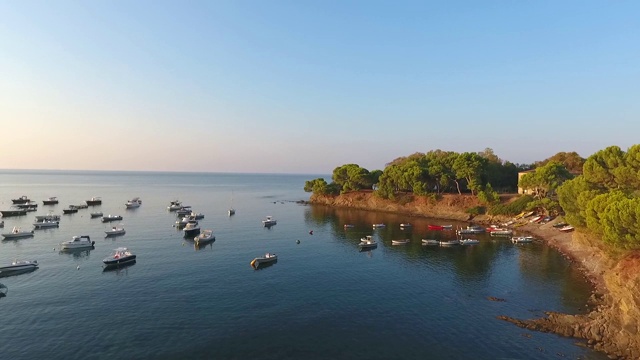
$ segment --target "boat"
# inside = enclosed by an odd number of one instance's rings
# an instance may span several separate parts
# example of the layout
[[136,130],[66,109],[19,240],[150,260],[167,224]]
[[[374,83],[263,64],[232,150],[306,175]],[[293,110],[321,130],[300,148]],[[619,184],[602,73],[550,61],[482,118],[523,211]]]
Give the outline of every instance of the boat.
[[16,239],[21,238],[32,237],[34,236],[34,232],[33,230],[29,231],[24,231],[19,227],[13,227],[12,231],[9,233],[5,233],[1,235],[6,239]]
[[387,226],[383,223],[374,223],[373,226],[374,229],[379,228],[383,228]]
[[188,216],[184,216],[183,218],[177,221],[176,222],[176,227],[178,227],[180,228],[185,226],[190,223],[191,223],[197,226],[198,222],[195,218],[196,217]]
[[422,239],[422,245],[429,246],[436,246],[440,245],[438,240],[432,239]]
[[215,241],[215,237],[213,233],[213,230],[209,229],[204,229],[198,236],[194,237],[194,241],[196,244],[200,244]]
[[136,255],[131,252],[128,248],[122,247],[115,249],[113,254],[103,259],[103,264],[104,262],[105,267],[116,267],[124,264],[131,263],[136,261]]
[[462,239],[460,240],[459,241],[460,245],[475,245],[480,243],[480,241],[476,239]]
[[87,209],[89,205],[85,203],[83,204],[73,205],[78,209]]
[[177,210],[176,213],[178,216],[187,215],[191,214],[192,211],[191,206],[187,205],[186,205]]
[[51,220],[46,220],[42,221],[33,223],[34,228],[37,229],[51,228],[55,227],[59,227],[59,221]]
[[564,232],[570,232],[574,230],[574,227],[570,225],[569,225],[559,228],[559,231]]
[[476,234],[483,233],[486,231],[485,228],[482,227],[477,225],[471,225],[473,226],[468,226],[464,229],[460,229],[456,232],[459,234]]
[[13,205],[15,207],[19,209],[23,209],[29,211],[36,211],[38,206],[38,204],[34,202],[30,202],[26,203]]
[[267,253],[263,256],[254,258],[250,263],[252,267],[257,268],[261,265],[277,262],[277,254]]
[[228,211],[228,215],[230,216],[235,215],[236,211],[235,209],[231,208]]
[[447,230],[451,230],[453,227],[453,225],[428,225],[428,230],[437,231]]
[[530,211],[526,213],[523,215],[523,219],[524,218],[531,216],[535,214],[535,211]]
[[118,227],[114,226],[112,229],[105,231],[105,233],[107,237],[111,236],[115,236],[124,235],[126,232],[124,228],[122,226]]
[[89,235],[84,235],[82,236],[73,236],[72,240],[66,241],[60,244],[62,250],[80,249],[89,248],[93,248],[95,244],[95,241],[91,241]]
[[569,225],[569,224],[565,222],[561,222],[559,223],[552,225],[554,228],[561,228]]
[[169,206],[166,208],[170,211],[176,211],[182,208],[182,203],[178,200],[173,200],[175,201],[171,201]]
[[57,197],[49,197],[48,199],[44,200],[43,201],[43,205],[55,205],[59,203]]
[[529,223],[532,223],[540,221],[545,217],[541,215],[538,215],[534,217],[529,220]]
[[19,210],[4,210],[0,211],[0,214],[4,217],[21,216],[26,215],[27,211],[23,209]]
[[459,240],[441,240],[440,242],[439,240],[439,245],[445,247],[453,246],[458,245],[460,244]]
[[266,216],[265,220],[262,221],[263,225],[263,226],[268,227],[272,226],[277,224],[277,221],[270,216]]
[[18,271],[34,270],[39,267],[37,260],[30,261],[26,260],[15,260],[9,265],[0,267],[0,273],[4,274],[9,272]]
[[408,223],[401,223],[400,226],[400,228],[405,228],[412,227],[412,224]]
[[350,228],[354,228],[355,226],[356,225],[349,224],[345,224],[344,227],[346,229]]
[[402,239],[400,240],[392,240],[392,245],[405,245],[409,243],[410,241],[410,239]]
[[534,238],[531,236],[525,236],[523,237],[512,237],[511,239],[512,243],[532,243]]
[[206,216],[204,215],[205,214],[192,212],[188,215],[191,217],[195,219],[195,220],[199,220],[204,218]]
[[85,201],[88,207],[89,206],[94,206],[101,205],[102,203],[102,201],[100,197],[93,197],[90,199]]
[[361,250],[366,249],[372,249],[377,247],[377,243],[370,234],[365,237],[361,239],[360,243],[358,245]]
[[118,221],[123,219],[122,216],[118,215],[112,215],[108,214],[110,215],[104,216],[102,218],[102,222],[105,222]]
[[12,199],[12,203],[15,204],[22,204],[27,203],[31,201],[27,196],[24,195],[16,199]]
[[70,214],[77,213],[78,211],[78,207],[74,205],[68,205],[70,206],[66,209],[63,209],[63,214]]
[[103,212],[92,212],[91,214],[90,212],[90,217],[93,218],[98,218],[103,216]]
[[128,200],[125,204],[125,206],[127,209],[138,208],[141,204],[142,203],[139,197],[135,197],[135,198]]
[[61,217],[60,215],[55,215],[51,213],[48,213],[50,214],[37,216],[36,215],[35,220],[36,222],[51,221],[58,221],[62,218]]
[[187,238],[192,238],[200,233],[200,227],[196,224],[191,223],[187,223],[183,230],[184,232],[184,237]]
[[509,229],[496,229],[490,232],[490,234],[491,236],[496,237],[504,236],[509,237],[513,234],[513,231]]

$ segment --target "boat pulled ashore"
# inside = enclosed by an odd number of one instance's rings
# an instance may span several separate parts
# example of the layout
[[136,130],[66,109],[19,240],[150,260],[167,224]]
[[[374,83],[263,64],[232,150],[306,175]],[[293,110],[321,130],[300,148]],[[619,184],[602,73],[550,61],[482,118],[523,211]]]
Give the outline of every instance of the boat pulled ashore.
[[254,258],[251,262],[251,266],[255,268],[256,269],[261,265],[277,262],[277,254],[267,253],[263,256]]
[[533,242],[534,238],[531,236],[523,236],[519,237],[512,237],[511,239],[512,243],[529,243]]
[[23,230],[19,227],[13,227],[12,231],[9,233],[3,233],[2,236],[6,239],[16,239],[21,238],[32,237],[34,236],[34,232],[33,230],[29,231],[25,231]]
[[116,249],[115,249],[113,254],[103,259],[103,262],[106,268],[117,267],[126,264],[135,262],[137,256],[127,249],[129,248],[121,247]]
[[7,273],[15,272],[19,272],[31,270],[35,270],[39,266],[37,260],[27,261],[29,260],[15,260],[9,265],[0,267],[0,274],[4,275]]
[[82,236],[73,236],[72,240],[66,241],[60,244],[62,250],[82,249],[89,248],[93,248],[95,244],[95,241],[91,241],[89,235],[84,235]]
[[215,237],[213,233],[213,230],[209,229],[204,229],[198,236],[194,237],[194,242],[197,244],[201,244],[210,242],[215,241]]

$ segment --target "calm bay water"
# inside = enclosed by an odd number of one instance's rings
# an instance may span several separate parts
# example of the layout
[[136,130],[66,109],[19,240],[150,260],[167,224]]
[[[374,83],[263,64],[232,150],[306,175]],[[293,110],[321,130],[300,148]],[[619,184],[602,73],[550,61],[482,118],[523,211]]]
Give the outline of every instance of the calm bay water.
[[[281,175],[0,171],[0,209],[10,209],[11,199],[26,195],[39,202],[38,212],[4,219],[6,233],[15,225],[30,229],[35,215],[62,214],[62,209],[95,196],[103,197],[103,205],[62,217],[60,229],[37,230],[34,238],[0,242],[0,264],[9,264],[14,258],[36,260],[42,265],[35,272],[0,279],[9,291],[0,301],[1,337],[0,352],[3,358],[104,359],[118,357],[137,359],[241,359],[251,357],[266,359],[525,359],[558,358],[605,359],[603,355],[575,345],[576,340],[524,330],[495,318],[501,314],[525,319],[540,316],[547,310],[582,313],[591,288],[560,254],[541,243],[514,246],[510,241],[480,237],[482,243],[476,247],[438,248],[420,246],[421,237],[452,237],[452,233],[427,231],[427,224],[447,222],[388,214],[295,204],[309,196],[301,188],[313,175]],[[167,211],[168,201],[176,199],[207,216],[199,222],[203,228],[213,228],[217,238],[213,244],[198,249],[172,226],[177,216]],[[139,255],[136,264],[119,270],[103,272],[101,260],[122,245]],[[105,239],[104,232],[111,225],[90,218],[89,212],[99,210],[106,214],[122,214],[126,236]],[[59,253],[59,243],[77,235],[88,235],[97,242],[94,250],[72,253]],[[250,260],[268,251],[278,253],[278,264],[256,271],[249,266]],[[378,249],[359,253],[357,243],[365,235],[373,235],[380,243]],[[125,211],[126,199],[142,197],[142,207]],[[279,223],[269,229],[262,227],[261,220],[271,214]],[[42,200],[57,195],[61,204],[52,207],[42,206]],[[408,246],[391,246],[391,239],[412,238]],[[400,222],[415,224],[411,230],[400,230]],[[372,230],[371,223],[387,223],[384,229]],[[232,204],[238,214],[229,218],[226,211]],[[489,302],[488,296],[504,298],[505,302]],[[357,225],[345,232],[344,223]]]

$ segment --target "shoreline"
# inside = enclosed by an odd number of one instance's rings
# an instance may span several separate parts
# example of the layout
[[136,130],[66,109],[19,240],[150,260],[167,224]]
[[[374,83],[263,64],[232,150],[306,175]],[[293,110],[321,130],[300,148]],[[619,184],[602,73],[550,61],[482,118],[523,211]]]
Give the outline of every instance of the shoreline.
[[[640,294],[640,263],[640,251],[630,252],[618,259],[614,259],[600,241],[592,236],[576,231],[565,234],[552,226],[560,220],[556,219],[546,224],[528,223],[518,227],[518,231],[529,233],[558,251],[578,269],[593,287],[587,306],[588,313],[576,315],[548,312],[544,318],[522,320],[498,315],[498,319],[510,322],[517,326],[531,330],[555,333],[562,336],[586,340],[589,348],[606,353],[611,359],[640,359]],[[312,195],[308,203],[340,208],[352,208],[434,218],[445,220],[468,221],[488,225],[509,221],[510,217],[481,215],[471,217],[463,210],[470,207],[469,197],[455,199],[455,195],[438,202],[418,197],[402,204],[373,197],[372,194],[348,193],[336,197],[318,196]]]

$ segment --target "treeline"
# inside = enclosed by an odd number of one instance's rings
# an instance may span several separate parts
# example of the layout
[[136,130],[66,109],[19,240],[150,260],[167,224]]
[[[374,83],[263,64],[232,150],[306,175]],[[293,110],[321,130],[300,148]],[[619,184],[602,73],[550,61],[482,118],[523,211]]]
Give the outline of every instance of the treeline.
[[600,236],[605,243],[629,249],[635,249],[640,248],[640,145],[634,145],[625,152],[615,145],[597,152],[589,157],[584,164],[582,174],[566,182],[557,189],[559,203],[565,213],[565,220],[574,226],[584,228]]

